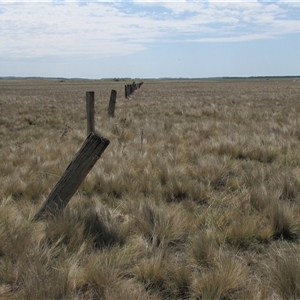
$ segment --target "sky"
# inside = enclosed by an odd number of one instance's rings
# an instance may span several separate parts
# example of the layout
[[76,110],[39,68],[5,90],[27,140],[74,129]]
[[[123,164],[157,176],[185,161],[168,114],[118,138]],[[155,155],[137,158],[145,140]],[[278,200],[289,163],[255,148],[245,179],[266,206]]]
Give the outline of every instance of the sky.
[[24,1],[0,0],[0,76],[87,78],[91,79],[112,78],[156,78],[169,77],[200,78],[230,76],[300,76],[300,0],[255,1],[235,0],[176,1],[136,0],[119,1],[47,0],[30,0]]

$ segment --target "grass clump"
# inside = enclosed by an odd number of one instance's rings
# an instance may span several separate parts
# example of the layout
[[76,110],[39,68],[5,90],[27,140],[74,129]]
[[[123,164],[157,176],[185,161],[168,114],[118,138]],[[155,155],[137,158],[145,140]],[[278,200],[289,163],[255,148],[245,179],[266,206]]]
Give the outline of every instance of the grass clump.
[[151,289],[156,290],[163,290],[167,276],[166,267],[165,263],[160,255],[147,260],[141,261],[136,267],[133,271],[138,280],[142,282],[147,290]]
[[66,209],[65,211],[53,220],[49,221],[46,226],[45,231],[46,235],[45,236],[46,241],[52,244],[57,244],[55,243],[63,244],[67,250],[72,252],[77,250],[83,243],[87,243],[91,248],[100,249],[104,247],[110,247],[116,245],[121,245],[125,242],[126,236],[126,232],[122,231],[120,223],[115,219],[105,207],[102,207],[102,211],[98,213],[95,208],[88,208],[86,211],[72,212]]
[[300,231],[300,226],[298,218],[295,214],[295,210],[289,205],[282,203],[275,203],[270,206],[270,225],[273,233],[272,235],[274,239],[294,240],[298,238]]
[[169,284],[169,290],[173,292],[169,294],[173,295],[173,298],[180,299],[189,299],[191,296],[191,288],[193,280],[192,272],[192,268],[188,265],[180,265],[180,266],[173,268],[169,271],[169,275],[168,275],[171,281]]
[[211,266],[217,254],[216,242],[213,239],[212,235],[207,234],[209,233],[199,232],[193,239],[191,245],[191,257],[193,262],[200,265],[209,267],[210,266]]
[[277,295],[283,299],[299,299],[300,295],[300,262],[299,257],[298,250],[291,248],[285,251],[278,249],[273,251],[270,257],[270,264],[266,266],[270,288],[274,291],[276,291]]
[[139,205],[136,216],[134,220],[134,224],[136,229],[145,237],[149,244],[155,247],[174,246],[178,246],[184,243],[187,237],[187,233],[194,225],[188,221],[188,217],[185,213],[180,211],[177,207],[172,210],[167,206],[159,207],[149,200],[144,202]]
[[192,291],[192,296],[196,299],[233,299],[237,297],[238,293],[246,283],[246,278],[247,274],[245,266],[241,263],[229,257],[220,257],[216,260],[214,268],[210,270],[205,274],[196,279],[193,284]]

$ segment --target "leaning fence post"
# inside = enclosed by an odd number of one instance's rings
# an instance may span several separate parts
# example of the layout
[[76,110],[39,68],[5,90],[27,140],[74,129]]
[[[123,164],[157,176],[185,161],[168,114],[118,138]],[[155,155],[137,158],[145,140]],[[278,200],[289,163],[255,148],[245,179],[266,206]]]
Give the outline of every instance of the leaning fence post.
[[92,91],[88,92],[86,92],[86,103],[87,121],[87,135],[89,135],[92,131],[94,134],[95,130],[95,126],[94,107],[94,92]]
[[117,92],[116,90],[111,90],[111,94],[109,104],[108,110],[108,114],[109,116],[114,117],[115,106],[116,102]]
[[67,168],[62,176],[53,189],[36,215],[35,215],[33,220],[39,220],[45,218],[53,217],[62,211],[68,203],[84,179],[110,143],[107,139],[101,137],[96,134],[91,132],[86,139],[81,148]]

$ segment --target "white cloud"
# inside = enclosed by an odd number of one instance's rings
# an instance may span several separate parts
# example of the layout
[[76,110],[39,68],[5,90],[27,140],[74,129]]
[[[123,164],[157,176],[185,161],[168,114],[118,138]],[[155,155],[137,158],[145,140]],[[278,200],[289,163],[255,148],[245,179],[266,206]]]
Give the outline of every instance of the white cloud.
[[241,1],[236,2],[220,1],[199,2],[181,1],[171,1],[165,2],[156,1],[144,2],[134,1],[126,5],[121,1],[102,2],[86,1],[82,4],[72,1],[7,1],[0,3],[0,33],[1,37],[0,50],[0,59],[15,59],[58,56],[63,57],[88,57],[126,55],[147,49],[147,43],[159,41],[208,42],[230,42],[272,38],[282,34],[300,32],[300,17],[295,18],[300,11],[295,4],[288,4],[282,1],[276,3],[268,3]]
[[266,35],[267,34],[245,34],[243,35],[237,36],[217,37],[207,38],[203,38],[196,40],[189,40],[189,42],[212,42],[216,43],[237,42],[244,42],[254,40],[263,40],[270,39],[274,38],[274,37]]
[[300,7],[300,3],[299,0],[278,0],[278,4],[284,4],[288,6],[295,7]]
[[[85,55],[105,55],[126,54],[141,50],[145,48],[142,43],[157,36],[160,33],[150,29],[145,36],[141,36],[143,32],[143,28],[137,28],[133,26],[137,22],[124,14],[114,7],[102,4],[92,3],[87,6],[80,6],[74,3],[58,7],[47,4],[39,4],[41,3],[32,4],[26,3],[22,5],[15,5],[6,10],[1,16],[0,27],[1,36],[0,53],[1,57],[4,53],[12,57],[29,56],[66,55],[82,54]],[[135,42],[139,39],[139,43]]]

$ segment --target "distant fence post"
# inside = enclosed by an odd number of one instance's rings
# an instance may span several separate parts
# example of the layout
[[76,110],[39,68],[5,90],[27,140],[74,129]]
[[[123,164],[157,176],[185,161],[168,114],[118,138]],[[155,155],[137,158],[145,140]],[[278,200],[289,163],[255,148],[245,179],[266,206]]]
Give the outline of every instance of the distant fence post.
[[108,115],[112,117],[114,117],[115,107],[117,95],[117,91],[115,90],[111,90],[111,94],[109,104],[108,111]]
[[83,144],[81,148],[67,168],[62,176],[55,186],[37,214],[35,215],[33,220],[39,220],[45,218],[52,218],[63,210],[82,182],[109,144],[109,140],[108,140],[93,133],[90,133]]
[[130,86],[128,83],[125,87],[125,95],[127,99],[130,95]]
[[140,88],[143,83],[144,82],[141,82],[137,84],[134,81],[133,84],[126,84],[125,87],[125,98],[128,99],[128,98],[133,92],[139,88]]
[[89,135],[92,131],[94,134],[95,130],[95,126],[94,107],[94,92],[92,91],[88,92],[86,92],[86,103],[87,121],[87,135]]
[[125,98],[128,99],[129,95],[129,86],[127,83],[125,86]]

